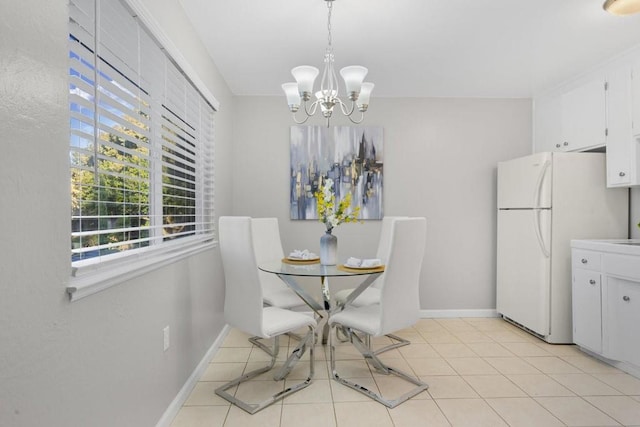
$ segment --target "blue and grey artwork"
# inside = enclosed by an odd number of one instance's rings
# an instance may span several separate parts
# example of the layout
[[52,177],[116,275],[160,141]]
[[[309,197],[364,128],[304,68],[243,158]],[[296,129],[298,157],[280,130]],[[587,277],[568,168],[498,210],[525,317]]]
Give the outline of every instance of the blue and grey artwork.
[[317,126],[292,126],[290,138],[290,219],[318,219],[316,208],[316,200],[314,195],[325,178],[332,178],[335,184],[336,204],[350,192],[352,197],[352,208],[360,206],[360,219],[383,219],[383,127],[364,127],[342,126],[331,127]]

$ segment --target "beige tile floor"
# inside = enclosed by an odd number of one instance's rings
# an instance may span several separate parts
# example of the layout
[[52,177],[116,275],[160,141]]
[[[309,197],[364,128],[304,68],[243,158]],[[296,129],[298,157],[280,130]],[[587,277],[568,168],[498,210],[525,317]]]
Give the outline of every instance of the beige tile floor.
[[[261,350],[251,347],[244,333],[232,330],[172,423],[171,427],[260,426],[288,427],[293,426],[393,426],[397,427],[438,426],[536,426],[640,426],[640,380],[587,355],[571,345],[550,345],[497,318],[465,318],[461,319],[422,319],[413,327],[398,334],[413,341],[411,345],[385,353],[383,358],[390,365],[410,372],[427,382],[430,389],[393,409],[389,409],[348,388],[329,379],[328,348],[316,345],[316,374],[312,385],[254,415],[249,415],[214,394],[215,388],[245,371],[258,366],[268,358]],[[400,395],[402,386],[394,379],[372,372],[349,344],[337,346],[338,372],[372,386],[391,398]],[[282,385],[265,376],[240,390],[248,397],[271,392]],[[289,377],[293,381],[305,376],[309,364],[300,362]],[[374,340],[374,345],[385,345],[387,338]],[[281,344],[283,358],[288,344],[286,338]]]

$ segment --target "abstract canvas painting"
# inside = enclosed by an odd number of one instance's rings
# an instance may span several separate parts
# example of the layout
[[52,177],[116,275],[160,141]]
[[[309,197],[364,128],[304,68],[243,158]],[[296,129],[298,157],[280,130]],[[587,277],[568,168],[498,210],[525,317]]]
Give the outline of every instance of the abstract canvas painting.
[[383,219],[383,127],[339,126],[332,127],[316,126],[292,126],[290,137],[290,218],[302,220],[307,219],[317,219],[315,193],[324,180],[331,178],[335,184],[336,204],[350,192],[352,199],[352,209],[360,205],[360,219]]

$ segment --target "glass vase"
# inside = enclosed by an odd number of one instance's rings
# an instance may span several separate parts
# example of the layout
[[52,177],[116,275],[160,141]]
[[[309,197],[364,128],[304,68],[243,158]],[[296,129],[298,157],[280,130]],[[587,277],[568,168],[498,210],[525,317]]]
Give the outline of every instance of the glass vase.
[[321,265],[337,265],[337,237],[331,234],[331,230],[327,230],[324,235],[320,239],[320,261]]

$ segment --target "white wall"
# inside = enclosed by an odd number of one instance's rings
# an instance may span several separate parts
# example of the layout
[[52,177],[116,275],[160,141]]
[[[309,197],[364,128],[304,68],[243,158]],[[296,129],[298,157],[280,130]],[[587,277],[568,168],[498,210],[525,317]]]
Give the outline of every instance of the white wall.
[[[154,426],[223,328],[223,277],[217,248],[169,265],[161,269],[73,303],[69,302],[65,289],[70,275],[70,208],[68,158],[69,125],[67,87],[67,0],[0,1],[0,179],[0,426],[22,426],[73,427]],[[164,11],[158,20],[221,103],[223,108],[216,116],[216,178],[217,214],[231,212],[230,176],[232,95],[203,48],[193,36],[176,0],[145,1],[152,12]],[[164,353],[162,329],[168,324],[171,329],[171,348]]]
[[[364,124],[384,127],[384,210],[387,215],[423,216],[427,218],[427,243],[421,280],[421,307],[425,310],[495,309],[496,163],[500,161],[528,154],[531,149],[531,102],[524,99],[383,99],[373,97]],[[240,215],[279,217],[285,251],[304,248],[318,251],[323,225],[315,221],[290,221],[289,216],[288,182],[289,160],[289,128],[293,123],[283,97],[238,97],[235,104],[233,168],[233,213]],[[368,221],[363,224],[344,224],[336,229],[339,257],[375,255],[380,221]],[[343,117],[338,117],[331,124],[348,124]]]

